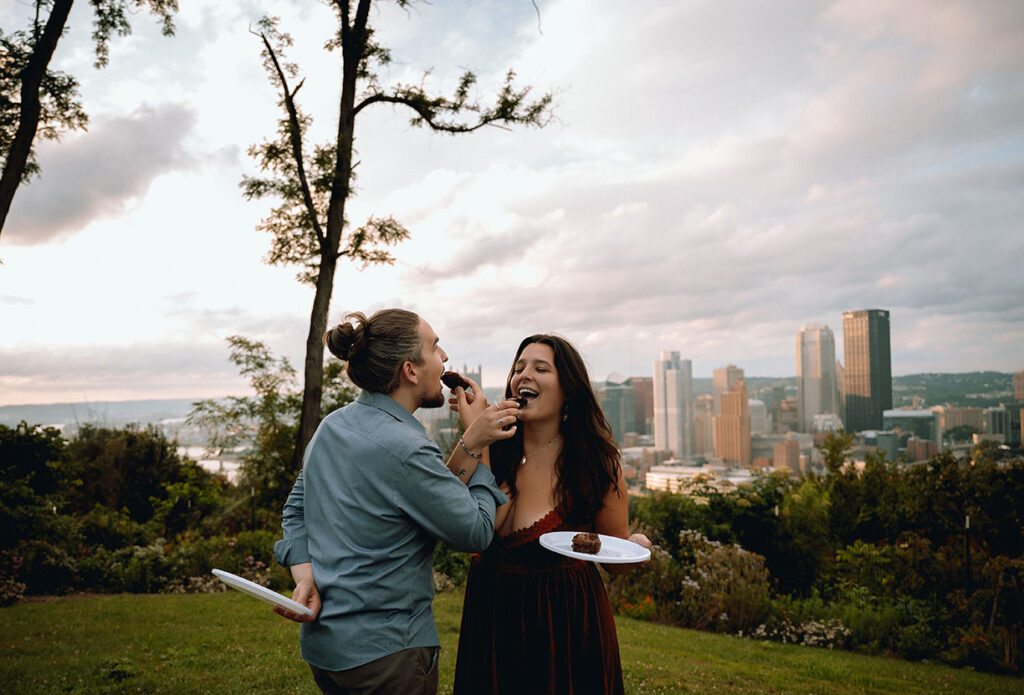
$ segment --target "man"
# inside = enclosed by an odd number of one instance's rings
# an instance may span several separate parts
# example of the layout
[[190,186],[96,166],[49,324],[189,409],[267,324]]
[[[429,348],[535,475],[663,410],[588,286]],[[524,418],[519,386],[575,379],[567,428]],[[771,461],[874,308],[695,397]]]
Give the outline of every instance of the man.
[[326,333],[323,340],[332,353],[346,361],[347,374],[362,391],[356,401],[326,416],[306,449],[303,467],[283,509],[284,538],[274,545],[275,558],[290,569],[296,584],[293,599],[315,611],[311,618],[275,608],[281,615],[302,623],[301,651],[323,693],[436,693],[439,643],[432,612],[433,584],[432,561],[436,538],[460,551],[483,551],[493,538],[495,506],[508,502],[482,457],[484,447],[515,432],[501,427],[511,421],[518,410],[487,408],[483,397],[468,400],[463,388],[455,391],[461,404],[479,414],[466,431],[446,467],[441,452],[412,414],[420,407],[439,407],[445,404],[440,377],[448,358],[431,326],[412,312],[387,308],[368,318],[357,312]]

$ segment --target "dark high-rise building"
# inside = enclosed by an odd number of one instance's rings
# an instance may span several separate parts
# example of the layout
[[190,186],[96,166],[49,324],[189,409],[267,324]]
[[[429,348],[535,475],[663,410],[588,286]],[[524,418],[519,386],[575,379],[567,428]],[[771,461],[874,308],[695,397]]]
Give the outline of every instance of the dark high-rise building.
[[627,382],[633,387],[634,399],[634,423],[635,431],[639,434],[653,434],[653,377],[630,377]]
[[605,382],[593,385],[597,399],[612,429],[613,438],[621,445],[627,432],[635,432],[634,420],[635,416],[633,387],[623,376],[616,374],[611,374]]
[[892,384],[889,311],[870,309],[844,312],[843,316],[845,411],[844,423],[848,432],[882,429],[882,412],[892,408]]

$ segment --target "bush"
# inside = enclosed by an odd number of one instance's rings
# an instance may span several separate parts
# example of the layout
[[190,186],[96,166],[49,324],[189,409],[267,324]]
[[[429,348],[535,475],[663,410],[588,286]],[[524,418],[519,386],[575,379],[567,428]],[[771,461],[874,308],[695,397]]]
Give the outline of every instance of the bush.
[[5,606],[13,604],[23,598],[27,585],[17,580],[23,563],[23,559],[6,551],[0,551],[0,606]]
[[242,532],[235,536],[218,536],[202,539],[184,538],[172,552],[170,560],[170,572],[177,581],[172,590],[188,590],[189,586],[203,587],[204,583],[195,579],[209,576],[214,567],[232,573],[276,590],[282,590],[292,587],[292,582],[288,572],[273,560],[273,544],[277,536],[269,531],[260,530]]
[[762,556],[748,552],[737,546],[709,540],[698,532],[685,530],[679,533],[678,546],[683,559],[678,561],[660,546],[652,546],[652,559],[630,576],[626,575],[613,579],[610,583],[613,607],[626,614],[657,620],[684,627],[734,633],[749,631],[764,619],[769,605],[768,575]]
[[18,545],[17,552],[24,558],[23,577],[29,593],[36,594],[67,594],[76,587],[77,563],[64,547],[47,540],[31,540]]
[[156,540],[156,535],[150,527],[134,521],[125,509],[113,509],[97,504],[80,519],[80,528],[83,542],[90,546],[96,546],[111,550],[128,547],[149,545]]
[[831,649],[846,647],[850,636],[850,631],[839,619],[813,620],[797,623],[792,622],[787,618],[777,618],[773,616],[765,623],[760,625],[749,635],[756,639],[767,639],[784,643],[797,644],[804,646],[813,646]]
[[1017,643],[1018,635],[1005,630],[989,632],[977,625],[957,631],[952,637],[950,646],[942,655],[943,659],[952,665],[967,666],[986,671],[1018,670],[1016,664],[1003,658],[1006,653]]
[[446,543],[438,542],[434,550],[433,567],[434,573],[446,576],[454,586],[464,585],[467,577],[471,554],[452,550]]

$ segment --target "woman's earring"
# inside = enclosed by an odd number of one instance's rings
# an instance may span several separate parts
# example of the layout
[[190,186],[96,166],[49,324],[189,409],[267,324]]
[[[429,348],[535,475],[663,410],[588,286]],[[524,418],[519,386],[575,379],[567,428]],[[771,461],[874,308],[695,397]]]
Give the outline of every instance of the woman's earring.
[[567,403],[564,403],[563,406],[561,413],[561,418],[562,422],[563,422],[567,421],[568,417],[568,407]]

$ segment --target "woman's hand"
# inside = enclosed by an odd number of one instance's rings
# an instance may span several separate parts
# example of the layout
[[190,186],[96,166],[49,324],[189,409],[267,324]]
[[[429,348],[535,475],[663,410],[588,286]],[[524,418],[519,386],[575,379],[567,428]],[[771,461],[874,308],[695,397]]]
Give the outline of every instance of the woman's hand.
[[646,549],[650,549],[652,547],[652,543],[647,536],[641,533],[636,533],[629,536],[628,540],[639,545],[640,545]]
[[322,604],[313,576],[311,563],[304,563],[290,567],[293,578],[297,584],[293,592],[292,599],[313,611],[312,615],[298,614],[278,606],[273,607],[274,612],[290,620],[297,622],[313,622],[317,617]]

